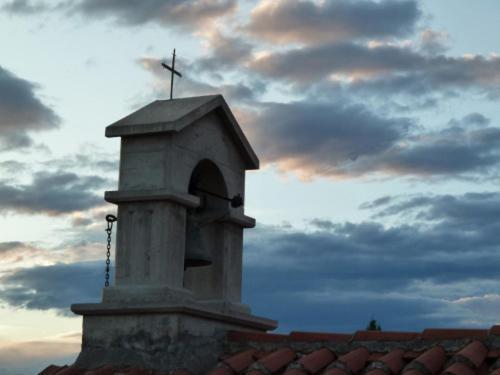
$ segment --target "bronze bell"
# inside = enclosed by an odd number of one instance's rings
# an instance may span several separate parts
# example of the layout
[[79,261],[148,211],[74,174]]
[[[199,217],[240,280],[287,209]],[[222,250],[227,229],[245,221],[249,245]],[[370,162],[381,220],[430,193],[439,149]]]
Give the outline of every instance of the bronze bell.
[[212,264],[212,260],[210,255],[204,243],[200,227],[200,223],[194,220],[190,220],[187,224],[186,241],[186,250],[185,257],[184,268],[193,267],[207,266]]

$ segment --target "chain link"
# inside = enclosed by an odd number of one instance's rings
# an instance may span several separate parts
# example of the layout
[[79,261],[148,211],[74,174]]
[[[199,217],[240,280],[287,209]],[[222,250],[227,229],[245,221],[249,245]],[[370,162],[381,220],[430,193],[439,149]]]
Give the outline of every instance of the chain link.
[[110,274],[109,276],[110,268],[111,242],[111,238],[112,234],[113,224],[118,219],[113,215],[107,215],[106,217],[107,225],[107,229],[106,227],[105,231],[107,234],[106,258],[105,277],[105,287],[109,287],[109,282]]

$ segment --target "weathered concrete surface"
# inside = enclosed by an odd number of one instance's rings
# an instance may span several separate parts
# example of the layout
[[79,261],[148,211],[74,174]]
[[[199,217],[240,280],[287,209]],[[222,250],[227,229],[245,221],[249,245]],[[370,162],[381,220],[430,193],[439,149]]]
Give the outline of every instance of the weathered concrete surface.
[[75,364],[80,368],[92,369],[103,365],[126,366],[137,366],[164,371],[169,371],[179,368],[187,368],[194,374],[201,374],[217,364],[217,357],[224,349],[226,330],[249,330],[264,331],[275,327],[277,322],[245,314],[223,314],[205,309],[187,308],[183,306],[164,306],[156,305],[130,307],[108,304],[88,304],[86,305],[73,305],[73,310],[84,315],[82,350]]
[[[277,328],[277,322],[251,315],[250,307],[241,302],[243,229],[255,227],[255,220],[245,215],[244,206],[230,205],[227,198],[245,195],[245,170],[258,169],[259,161],[221,95],[154,102],[108,127],[105,132],[108,137],[121,136],[120,165],[118,190],[105,192],[105,199],[118,205],[115,285],[104,289],[102,303],[72,305],[72,311],[83,316],[83,334],[82,351],[75,365],[84,368],[95,368],[105,364],[117,366],[133,365],[165,371],[186,367],[195,374],[202,373],[215,365],[218,354],[222,352],[227,330],[252,330],[261,332]],[[202,267],[191,267],[202,263],[206,265]]]
[[246,160],[248,169],[259,169],[259,161],[231,111],[221,95],[209,95],[203,96],[170,100],[158,100],[153,102],[107,127],[106,132],[106,137],[115,137],[119,136],[123,137],[154,134],[177,133],[194,123],[201,118],[210,113],[216,112],[220,115],[223,122],[234,141],[240,149]]

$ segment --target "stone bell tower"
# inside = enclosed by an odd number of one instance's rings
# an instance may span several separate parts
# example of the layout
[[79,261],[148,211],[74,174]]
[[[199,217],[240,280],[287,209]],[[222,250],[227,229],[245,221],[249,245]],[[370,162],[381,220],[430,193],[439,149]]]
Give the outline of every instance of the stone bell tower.
[[266,331],[277,327],[275,321],[251,315],[250,308],[241,302],[241,292],[243,229],[253,227],[256,220],[244,214],[245,171],[259,168],[259,161],[222,96],[216,95],[153,102],[106,128],[106,137],[121,137],[119,184],[118,190],[105,192],[105,200],[118,205],[115,284],[104,289],[102,303],[72,304],[72,311],[83,316],[83,331],[82,350],[75,365],[85,368],[94,368],[104,364],[119,365],[134,365],[165,371],[185,367],[198,374],[214,364],[226,331],[232,329]]

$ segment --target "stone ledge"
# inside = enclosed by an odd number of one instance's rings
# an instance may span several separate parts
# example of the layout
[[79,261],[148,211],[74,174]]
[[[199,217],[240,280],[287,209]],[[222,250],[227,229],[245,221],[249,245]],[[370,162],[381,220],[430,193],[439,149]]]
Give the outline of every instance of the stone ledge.
[[145,201],[157,201],[162,200],[171,201],[189,207],[198,207],[200,204],[200,198],[190,194],[173,192],[166,189],[156,189],[152,190],[139,190],[117,191],[106,191],[104,199],[108,202],[115,203]]
[[217,220],[217,221],[222,222],[226,222],[238,225],[244,228],[251,228],[255,227],[257,221],[253,218],[240,213],[234,212],[230,212],[229,214]]
[[106,315],[121,315],[162,314],[181,314],[232,324],[251,329],[255,329],[263,331],[274,330],[278,325],[277,321],[253,315],[230,313],[232,314],[222,313],[197,307],[154,304],[147,304],[138,306],[118,304],[92,303],[87,304],[71,304],[71,311],[78,315],[88,316],[97,315],[101,316]]

